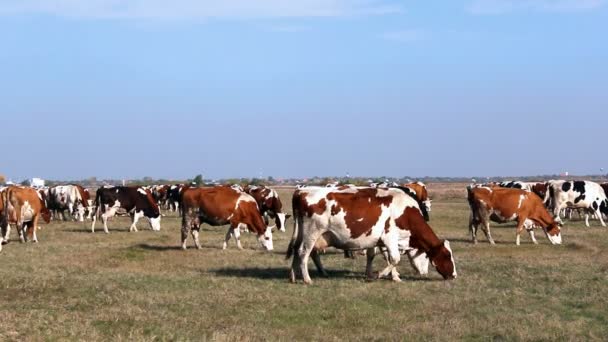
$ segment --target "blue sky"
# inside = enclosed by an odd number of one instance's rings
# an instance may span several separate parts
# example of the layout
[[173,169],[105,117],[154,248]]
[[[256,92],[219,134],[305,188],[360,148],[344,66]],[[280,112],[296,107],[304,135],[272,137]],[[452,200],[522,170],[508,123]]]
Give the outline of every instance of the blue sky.
[[604,152],[608,122],[608,0],[515,0],[409,1],[387,0],[178,0],[169,2],[157,0],[4,0],[0,2],[0,102],[2,163],[0,172],[12,178],[38,176],[52,179],[144,177],[186,178],[202,172],[206,177],[301,177],[319,175],[411,176],[534,175],[568,171],[574,174],[598,173],[608,162]]

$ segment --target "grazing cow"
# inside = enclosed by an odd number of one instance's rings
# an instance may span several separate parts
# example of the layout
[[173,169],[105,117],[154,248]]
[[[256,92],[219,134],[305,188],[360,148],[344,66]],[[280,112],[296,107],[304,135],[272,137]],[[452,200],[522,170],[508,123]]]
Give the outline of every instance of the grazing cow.
[[152,231],[160,231],[161,214],[159,208],[150,191],[146,190],[141,187],[133,187],[117,186],[115,187],[103,187],[98,189],[95,198],[96,213],[93,217],[92,228],[92,232],[94,232],[97,218],[101,217],[104,227],[104,232],[109,233],[107,225],[108,218],[113,217],[119,209],[123,209],[131,216],[132,222],[129,231],[137,231],[136,224],[140,218],[144,217],[148,218]]
[[431,211],[432,200],[429,198],[427,189],[425,184],[421,182],[415,182],[411,183],[407,183],[402,185],[414,191],[416,195],[416,198],[418,202],[425,206],[427,212],[430,213]]
[[608,215],[608,200],[603,188],[599,184],[589,181],[575,181],[553,180],[548,182],[548,198],[546,202],[550,202],[552,205],[553,214],[557,221],[561,221],[559,214],[563,208],[580,208],[585,209],[585,222],[587,227],[589,227],[589,214],[590,212],[597,216],[604,228],[606,225],[601,214]]
[[287,259],[293,257],[290,273],[290,280],[295,283],[297,270],[301,273],[304,283],[308,284],[312,282],[308,272],[308,257],[312,256],[314,263],[320,271],[324,273],[317,250],[333,247],[345,250],[356,250],[367,249],[368,259],[367,272],[368,276],[372,273],[370,260],[373,256],[375,247],[382,246],[386,248],[391,264],[380,274],[393,274],[393,280],[399,281],[396,266],[400,260],[400,250],[409,246],[425,253],[441,275],[446,279],[452,279],[457,276],[453,256],[448,242],[439,239],[424,219],[423,210],[408,188],[350,188],[342,190],[331,188],[309,187],[296,190],[292,199],[294,223],[294,232],[287,251]]
[[21,242],[26,242],[29,235],[33,242],[38,242],[36,231],[40,217],[48,224],[50,221],[50,211],[47,209],[40,193],[34,189],[29,187],[12,186],[3,190],[1,193],[0,207],[2,208],[2,213],[0,221],[3,239],[2,244],[8,243],[10,234],[10,222],[16,226]]
[[272,229],[266,226],[255,199],[245,192],[226,186],[213,186],[215,187],[189,188],[184,190],[181,197],[182,209],[182,228],[181,233],[182,247],[185,251],[188,233],[191,232],[196,249],[200,249],[199,234],[200,225],[204,222],[213,226],[230,225],[222,248],[227,249],[227,244],[231,237],[235,237],[237,248],[242,249],[240,241],[240,228],[247,228],[258,234],[258,242],[267,250],[273,250]]
[[533,231],[534,225],[541,226],[547,237],[552,244],[561,244],[561,235],[560,228],[544,206],[541,199],[535,194],[521,189],[509,188],[474,186],[467,187],[469,205],[471,210],[469,222],[469,228],[473,243],[477,243],[477,230],[480,224],[491,245],[495,244],[490,231],[490,220],[500,223],[511,221],[517,221],[516,238],[516,245],[520,245],[520,235],[524,228],[528,231],[533,242],[537,244]]
[[77,190],[80,197],[79,205],[80,205],[84,208],[84,212],[86,215],[86,219],[91,219],[92,215],[91,199],[90,196],[89,190],[77,184],[73,184],[73,185]]
[[287,215],[282,212],[282,203],[277,192],[270,188],[263,186],[246,186],[244,191],[253,197],[257,202],[259,209],[265,220],[266,225],[268,225],[269,217],[274,219],[276,227],[282,232],[285,232],[285,225],[286,219],[292,215]]
[[60,186],[50,187],[47,201],[49,209],[54,212],[54,217],[59,217],[60,213],[63,220],[67,220],[65,213],[66,209],[70,215],[72,215],[79,221],[84,221],[84,217],[87,205],[83,200],[80,191],[76,185],[61,185]]

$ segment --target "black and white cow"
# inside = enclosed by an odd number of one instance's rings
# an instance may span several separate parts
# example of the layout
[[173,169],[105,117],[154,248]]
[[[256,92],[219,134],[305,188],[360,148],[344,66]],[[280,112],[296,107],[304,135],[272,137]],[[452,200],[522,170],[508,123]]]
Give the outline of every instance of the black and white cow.
[[95,197],[96,215],[94,215],[92,225],[92,232],[95,232],[95,225],[97,217],[101,217],[104,227],[105,233],[109,233],[107,225],[108,218],[113,217],[119,209],[123,209],[132,217],[132,223],[128,231],[137,231],[136,224],[140,218],[145,217],[149,219],[152,230],[159,232],[161,216],[159,208],[150,191],[140,187],[132,187],[118,186],[116,187],[103,187],[98,189]]
[[174,184],[176,185],[171,185],[167,191],[167,204],[170,211],[180,212],[180,200],[182,192],[187,188],[189,188],[189,186],[185,184]]
[[588,181],[575,181],[553,180],[547,183],[548,188],[547,195],[545,199],[545,203],[551,203],[554,216],[558,222],[562,221],[559,215],[562,209],[569,208],[580,208],[585,209],[585,222],[587,227],[589,227],[589,214],[590,212],[597,216],[604,228],[606,225],[601,214],[608,215],[608,200],[604,191],[600,185],[594,182]]

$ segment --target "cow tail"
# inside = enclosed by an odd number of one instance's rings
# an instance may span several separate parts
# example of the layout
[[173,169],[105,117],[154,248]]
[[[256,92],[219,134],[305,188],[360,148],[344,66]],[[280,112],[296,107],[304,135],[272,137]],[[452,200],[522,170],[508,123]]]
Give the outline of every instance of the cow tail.
[[473,190],[473,186],[469,185],[468,187],[467,185],[467,197],[468,203],[472,213],[473,220],[474,222],[478,222],[480,221],[478,215],[478,208],[479,210],[477,203],[474,198]]
[[95,211],[94,215],[97,219],[101,218],[101,195],[98,188],[98,190],[96,193],[95,200],[93,204],[95,207]]
[[299,232],[299,220],[300,222],[299,212],[296,207],[297,206],[293,205],[293,215],[294,227],[292,237],[288,245],[288,247],[286,253],[286,260],[292,259],[291,258],[299,247],[299,244],[297,243]]

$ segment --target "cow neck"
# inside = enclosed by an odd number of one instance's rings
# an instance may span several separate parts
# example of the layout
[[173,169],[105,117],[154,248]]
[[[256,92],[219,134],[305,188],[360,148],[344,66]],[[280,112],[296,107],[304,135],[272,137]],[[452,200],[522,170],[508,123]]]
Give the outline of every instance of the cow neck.
[[436,235],[429,225],[426,222],[416,207],[409,207],[405,209],[404,215],[397,220],[398,226],[402,229],[406,229],[410,230],[412,237],[411,241],[413,247],[423,250],[426,254],[433,253],[433,249],[438,249],[443,243]]

